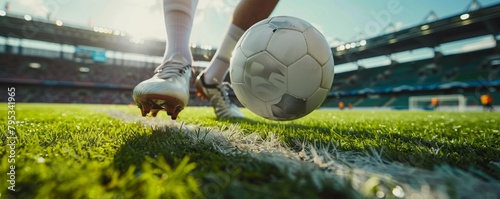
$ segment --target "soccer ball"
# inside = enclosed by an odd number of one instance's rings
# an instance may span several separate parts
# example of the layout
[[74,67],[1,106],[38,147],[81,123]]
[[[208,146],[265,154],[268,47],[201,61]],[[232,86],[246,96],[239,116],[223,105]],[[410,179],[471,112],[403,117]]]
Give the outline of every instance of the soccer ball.
[[303,117],[319,107],[326,97],[332,85],[334,74],[334,64],[331,50],[323,35],[309,23],[301,19],[287,16],[279,16],[262,20],[251,27],[245,32],[236,45],[231,59],[229,72],[232,87],[238,100],[247,108],[258,115],[271,120],[291,120]]

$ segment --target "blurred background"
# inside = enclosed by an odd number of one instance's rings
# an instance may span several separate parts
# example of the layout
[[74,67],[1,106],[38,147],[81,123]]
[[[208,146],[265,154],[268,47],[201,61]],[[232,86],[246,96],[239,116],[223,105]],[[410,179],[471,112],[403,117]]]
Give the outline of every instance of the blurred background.
[[[306,1],[288,0],[279,3],[272,16],[289,15],[307,20],[323,33],[330,45],[336,66],[333,86],[322,107],[337,107],[341,103],[355,108],[400,109],[434,109],[431,98],[439,98],[439,107],[443,110],[481,110],[481,95],[488,94],[492,96],[494,106],[500,103],[500,76],[499,72],[500,58],[500,0],[444,0],[440,1],[424,0],[382,0],[378,1],[362,0],[351,1],[331,0]],[[0,47],[0,83],[2,87],[15,86],[18,102],[133,104],[131,93],[134,86],[141,81],[152,77],[154,68],[161,62],[165,47],[164,30],[161,0],[147,0],[141,1],[121,0],[0,0]],[[200,0],[196,12],[191,42],[191,47],[195,61],[193,78],[207,65],[214,54],[227,28],[231,14],[239,1],[233,0]],[[209,104],[192,98],[189,105],[204,106]],[[7,94],[0,96],[1,101],[7,101]]]

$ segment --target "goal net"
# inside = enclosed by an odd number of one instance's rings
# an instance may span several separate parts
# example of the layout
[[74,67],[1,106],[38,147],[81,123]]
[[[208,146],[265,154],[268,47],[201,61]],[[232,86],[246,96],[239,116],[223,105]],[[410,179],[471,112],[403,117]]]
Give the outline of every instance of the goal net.
[[[421,96],[413,96],[409,97],[409,110],[431,110],[454,111],[465,111],[466,107],[466,99],[463,95],[457,94],[451,95],[443,95]],[[432,101],[435,97],[438,101],[438,107],[433,106]]]

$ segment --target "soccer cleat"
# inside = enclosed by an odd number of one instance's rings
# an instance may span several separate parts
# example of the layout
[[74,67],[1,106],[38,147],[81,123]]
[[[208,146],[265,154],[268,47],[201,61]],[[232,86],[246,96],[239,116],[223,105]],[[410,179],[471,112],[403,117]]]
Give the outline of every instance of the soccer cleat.
[[227,83],[210,85],[205,83],[204,78],[204,73],[201,73],[197,78],[195,84],[196,96],[201,98],[203,100],[208,99],[215,112],[217,118],[239,118],[244,117],[237,106],[231,103],[228,94],[228,90],[231,86]]
[[165,110],[170,117],[174,120],[176,119],[180,111],[182,111],[187,104],[189,99],[189,82],[191,75],[191,65],[183,59],[173,59],[176,60],[183,60],[181,61],[167,61],[156,68],[154,72],[156,74],[151,78],[143,81],[136,86],[133,91],[133,98],[138,107],[140,108],[142,116],[146,116],[150,113],[155,118],[160,110]]

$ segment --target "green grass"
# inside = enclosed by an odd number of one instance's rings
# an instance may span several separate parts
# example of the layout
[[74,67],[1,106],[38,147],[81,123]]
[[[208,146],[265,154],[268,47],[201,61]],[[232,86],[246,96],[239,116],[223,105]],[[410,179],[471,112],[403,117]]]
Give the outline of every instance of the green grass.
[[[303,118],[288,122],[277,122],[263,119],[250,112],[245,112],[248,118],[237,121],[245,129],[251,132],[259,132],[263,137],[269,132],[277,133],[288,145],[294,145],[294,140],[306,141],[310,142],[317,141],[336,144],[336,148],[345,151],[366,151],[373,148],[377,151],[382,151],[383,157],[391,161],[395,161],[422,168],[431,169],[437,165],[447,164],[464,169],[477,168],[500,180],[500,171],[496,168],[492,168],[491,161],[500,162],[500,113],[480,112],[434,112],[386,111],[352,111],[318,110]],[[196,123],[209,126],[227,126],[235,121],[216,121],[210,109],[198,108],[191,108],[189,112],[183,113],[181,120],[190,123]]]
[[[370,196],[339,184],[323,187],[314,186],[313,179],[306,173],[298,174],[293,178],[272,164],[257,160],[245,153],[229,155],[222,154],[209,143],[190,140],[183,134],[177,133],[178,129],[168,129],[164,132],[143,126],[137,123],[127,123],[92,109],[99,108],[112,109],[138,115],[139,111],[136,107],[120,106],[45,104],[16,104],[17,136],[15,152],[16,192],[8,190],[9,155],[7,134],[1,134],[1,148],[0,173],[2,173],[0,198],[11,196],[18,198],[332,198],[354,198],[362,196]],[[333,143],[339,151],[379,151],[387,162],[397,162],[430,170],[441,165],[448,165],[470,171],[483,178],[500,179],[500,170],[492,162],[500,162],[500,142],[499,113],[470,112],[465,113],[388,111],[384,112],[320,110],[296,121],[279,122],[263,119],[244,109],[247,118],[235,120],[216,120],[211,108],[189,107],[179,115],[178,121],[205,126],[217,126],[223,128],[236,123],[247,133],[257,132],[264,138],[272,132],[294,149],[296,141]],[[0,118],[1,132],[7,132],[7,104],[2,104],[0,111],[4,117]],[[158,114],[167,121],[166,113]]]

